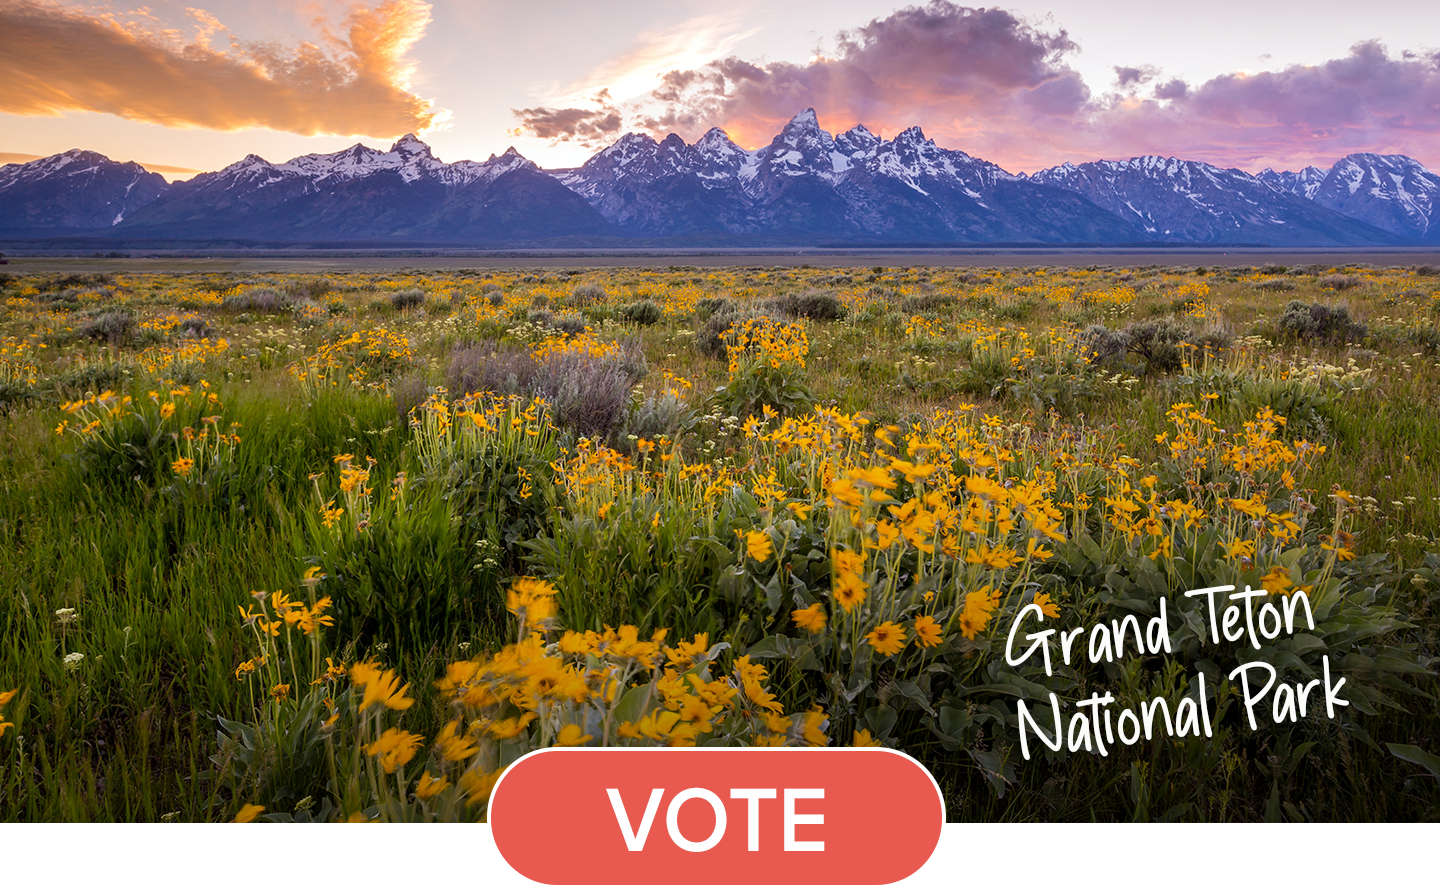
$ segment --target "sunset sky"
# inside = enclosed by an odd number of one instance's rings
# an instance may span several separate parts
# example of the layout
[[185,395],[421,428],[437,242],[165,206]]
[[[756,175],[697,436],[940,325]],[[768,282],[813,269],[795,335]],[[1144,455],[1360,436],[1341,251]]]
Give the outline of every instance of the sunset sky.
[[1250,170],[1328,164],[1354,150],[1407,154],[1440,171],[1440,12],[1433,0],[1357,4],[1323,0],[1305,4],[1225,0],[1189,4],[1083,0],[1032,0],[983,10],[940,2],[914,7],[862,0],[559,2],[502,3],[405,0],[277,3],[246,0],[154,0],[146,7],[2,0],[0,18],[0,164],[81,147],[162,170],[214,170],[253,152],[274,161],[363,142],[384,147],[404,132],[418,132],[443,160],[483,159],[512,145],[545,168],[576,165],[626,131],[677,132],[689,140],[718,125],[747,149],[764,145],[795,112],[811,106],[832,133],[861,123],[886,138],[914,124],[944,147],[961,149],[1019,172],[1066,162],[1162,153]]

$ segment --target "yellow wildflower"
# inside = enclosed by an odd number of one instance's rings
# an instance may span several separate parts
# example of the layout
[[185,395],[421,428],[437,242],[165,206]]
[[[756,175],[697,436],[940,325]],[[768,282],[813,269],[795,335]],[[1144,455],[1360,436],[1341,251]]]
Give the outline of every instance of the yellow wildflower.
[[792,610],[792,618],[797,627],[813,633],[818,633],[824,630],[827,618],[823,607],[819,602],[803,609]]
[[1294,583],[1291,578],[1289,568],[1277,565],[1261,578],[1262,587],[1271,594],[1288,594],[1290,590],[1294,588]]
[[747,555],[756,561],[761,562],[767,561],[773,551],[773,545],[771,540],[765,532],[756,530],[741,532],[737,530],[737,534],[742,535],[746,543]]
[[366,747],[366,754],[379,758],[382,767],[388,775],[411,760],[423,742],[423,736],[407,732],[397,728],[388,728],[379,739]]
[[245,804],[239,811],[231,823],[250,823],[254,821],[256,817],[265,811],[265,807],[254,804]]
[[451,786],[449,781],[443,777],[437,778],[432,778],[428,771],[424,771],[417,785],[415,792],[417,798],[421,800],[427,800]]
[[584,745],[595,737],[589,734],[584,734],[582,729],[576,725],[571,724],[562,727],[556,738],[556,746],[566,747]]
[[872,737],[868,729],[861,729],[854,732],[851,747],[879,747],[883,746],[880,741]]
[[894,655],[905,647],[905,631],[902,627],[890,621],[886,621],[878,626],[864,638],[880,655],[889,656]]
[[926,648],[938,646],[942,640],[942,630],[938,622],[929,615],[922,615],[916,619],[914,626],[916,641],[920,646]]

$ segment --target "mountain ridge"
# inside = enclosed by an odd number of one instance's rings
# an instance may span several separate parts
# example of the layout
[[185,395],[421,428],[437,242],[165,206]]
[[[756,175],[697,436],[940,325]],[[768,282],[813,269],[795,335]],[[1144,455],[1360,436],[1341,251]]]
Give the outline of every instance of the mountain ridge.
[[804,109],[759,149],[743,149],[716,127],[689,144],[674,133],[660,139],[628,132],[574,169],[543,170],[512,148],[482,161],[442,162],[416,135],[408,134],[383,151],[360,143],[333,153],[304,155],[276,164],[253,153],[221,169],[171,184],[138,166],[80,150],[0,168],[0,233],[66,233],[144,239],[224,238],[307,241],[394,240],[510,246],[572,238],[619,242],[659,240],[971,244],[1167,244],[1361,247],[1440,242],[1440,177],[1405,155],[1353,154],[1328,169],[1250,173],[1177,158],[1154,156],[1066,164],[1020,175],[960,150],[940,147],[915,126],[884,140],[860,124],[835,135],[823,129],[813,109]]

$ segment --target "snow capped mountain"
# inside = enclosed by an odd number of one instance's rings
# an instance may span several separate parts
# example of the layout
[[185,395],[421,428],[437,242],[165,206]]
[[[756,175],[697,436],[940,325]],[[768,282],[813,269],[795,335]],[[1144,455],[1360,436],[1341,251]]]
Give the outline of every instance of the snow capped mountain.
[[1028,181],[1060,187],[1081,195],[1123,219],[1130,221],[1155,240],[1200,243],[1247,243],[1291,246],[1362,245],[1393,243],[1393,239],[1378,229],[1325,210],[1316,204],[1237,169],[1224,169],[1200,162],[1145,155],[1123,161],[1101,161],[1063,165],[1034,173]]
[[334,153],[303,155],[277,165],[253,154],[219,171],[200,175],[227,182],[227,188],[235,187],[261,189],[281,183],[306,182],[310,191],[322,191],[341,183],[382,173],[393,173],[405,182],[434,181],[449,187],[460,187],[479,181],[490,181],[521,166],[539,169],[511,149],[499,157],[493,155],[483,163],[465,160],[447,164],[434,157],[429,146],[412,134],[407,134],[384,152],[358,143],[350,148]]
[[134,163],[118,163],[97,153],[78,149],[24,163],[0,166],[0,229],[99,229],[114,225],[159,197],[168,188],[164,178]]
[[483,161],[441,162],[424,142],[409,134],[384,151],[358,144],[337,153],[304,155],[277,165],[253,154],[219,171],[201,174],[171,187],[164,197],[120,225],[119,230],[134,237],[242,237],[268,240],[286,238],[325,240],[391,238],[512,242],[520,239],[603,233],[608,226],[586,203],[513,149]]
[[1403,237],[1440,243],[1440,177],[1413,159],[1403,155],[1380,155],[1364,153],[1347,156],[1336,163],[1313,193],[1313,200],[1320,205]]
[[[741,148],[716,127],[689,146],[673,134],[658,142],[645,135],[627,134],[576,169],[555,174],[614,224],[632,235],[656,236],[703,233],[816,235],[830,238],[945,241],[1133,241],[1142,237],[1136,230],[1083,200],[1057,190],[1029,185],[995,165],[958,151],[939,148],[917,126],[887,142],[860,125],[835,137],[821,128],[814,109],[805,109],[788,122],[769,144],[752,152]],[[1049,197],[1048,208],[1037,217],[1013,205],[1038,201]]]
[[277,164],[253,154],[222,169],[167,186],[161,176],[81,150],[0,168],[0,232],[40,234],[105,230],[119,238],[242,238],[272,241],[396,240],[518,244],[561,238],[678,238],[726,243],[809,242],[1116,244],[1151,242],[1293,246],[1363,246],[1440,240],[1440,178],[1409,157],[1355,154],[1329,168],[1251,174],[1158,155],[1060,166],[1021,176],[962,151],[942,148],[915,126],[885,140],[860,125],[832,136],[809,108],[793,117],[766,146],[746,151],[715,127],[690,145],[677,135],[626,134],[575,169],[543,171],[512,149],[483,161],[442,162],[419,138],[408,134],[383,151],[360,144],[334,153],[305,155]]
[[1297,172],[1286,171],[1277,172],[1270,168],[1265,168],[1256,178],[1282,191],[1313,199],[1315,193],[1327,175],[1328,171],[1314,166],[1308,166]]
[[1361,221],[1407,240],[1440,242],[1440,177],[1408,156],[1359,153],[1342,158],[1326,171],[1310,165],[1298,173],[1267,170],[1256,177],[1278,188],[1294,193],[1347,217]]

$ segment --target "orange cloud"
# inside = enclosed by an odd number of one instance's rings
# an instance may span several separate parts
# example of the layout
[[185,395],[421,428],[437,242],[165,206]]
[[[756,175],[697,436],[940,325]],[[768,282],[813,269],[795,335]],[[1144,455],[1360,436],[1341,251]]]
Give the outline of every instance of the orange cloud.
[[415,68],[405,56],[429,23],[431,6],[421,0],[388,0],[375,7],[357,5],[348,12],[336,35],[322,22],[321,45],[306,40],[295,45],[243,44],[232,37],[226,50],[212,47],[212,39],[224,26],[203,10],[192,10],[201,26],[193,41],[186,44],[175,29],[158,29],[34,0],[10,0],[0,5],[0,34],[4,34],[5,51],[0,54],[0,111],[23,115],[56,115],[68,111],[93,111],[169,126],[228,130],[261,127],[307,135],[390,136],[427,129],[443,114],[410,90],[409,78]]

